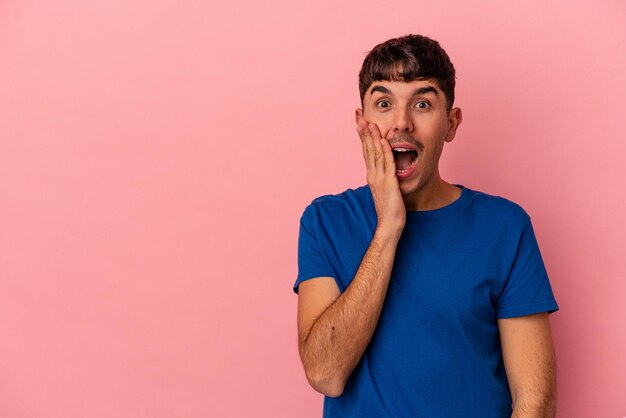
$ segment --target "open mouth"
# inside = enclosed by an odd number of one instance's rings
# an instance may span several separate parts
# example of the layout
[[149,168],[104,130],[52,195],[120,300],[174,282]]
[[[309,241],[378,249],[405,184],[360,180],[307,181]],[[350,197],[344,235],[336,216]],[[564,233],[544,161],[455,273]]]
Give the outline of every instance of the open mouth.
[[408,170],[414,163],[417,159],[418,155],[417,151],[411,149],[405,148],[397,148],[393,149],[393,153],[395,162],[396,169],[398,172],[402,172]]

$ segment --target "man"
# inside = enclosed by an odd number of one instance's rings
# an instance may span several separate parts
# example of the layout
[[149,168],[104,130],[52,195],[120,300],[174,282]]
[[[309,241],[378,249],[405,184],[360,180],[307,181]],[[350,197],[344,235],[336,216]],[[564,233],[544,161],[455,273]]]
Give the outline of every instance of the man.
[[298,249],[299,273],[292,290],[298,294],[298,321],[299,351],[309,384],[324,396],[324,417],[402,417],[453,418],[554,417],[556,407],[555,358],[547,315],[558,310],[528,214],[521,206],[507,199],[477,191],[460,184],[449,184],[440,177],[438,166],[444,143],[452,141],[462,120],[461,108],[454,107],[455,70],[448,56],[436,41],[420,35],[409,35],[378,44],[366,57],[358,78],[362,107],[354,112],[367,170],[367,185],[314,199],[301,216]]

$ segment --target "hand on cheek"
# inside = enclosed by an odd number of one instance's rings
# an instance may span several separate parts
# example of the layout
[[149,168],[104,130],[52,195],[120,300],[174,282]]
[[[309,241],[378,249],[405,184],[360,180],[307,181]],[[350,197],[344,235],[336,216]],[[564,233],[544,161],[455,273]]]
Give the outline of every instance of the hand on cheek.
[[367,179],[375,204],[378,217],[378,226],[395,232],[403,230],[406,220],[406,211],[398,183],[394,158],[389,142],[381,137],[378,126],[373,123],[368,123],[363,119],[358,122],[357,131],[362,141],[363,153],[366,165]]

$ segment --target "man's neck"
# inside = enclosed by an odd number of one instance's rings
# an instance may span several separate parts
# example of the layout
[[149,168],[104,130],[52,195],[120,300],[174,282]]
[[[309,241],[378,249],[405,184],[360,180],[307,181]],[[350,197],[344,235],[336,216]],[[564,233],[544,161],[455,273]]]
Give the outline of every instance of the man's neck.
[[448,183],[442,179],[440,179],[435,183],[429,184],[423,189],[417,190],[412,194],[403,196],[404,202],[407,210],[416,211],[434,210],[448,205],[458,199],[461,193],[461,189],[458,187]]

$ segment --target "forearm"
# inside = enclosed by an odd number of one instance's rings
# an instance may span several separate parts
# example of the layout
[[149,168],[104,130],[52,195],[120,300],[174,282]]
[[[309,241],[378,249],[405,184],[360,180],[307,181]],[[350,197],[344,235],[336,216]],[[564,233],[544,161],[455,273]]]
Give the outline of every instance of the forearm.
[[352,282],[340,297],[335,300],[320,316],[312,326],[300,349],[307,376],[315,389],[330,396],[340,396],[347,379],[361,358],[375,330],[386,294],[389,282],[400,232],[377,229]]

